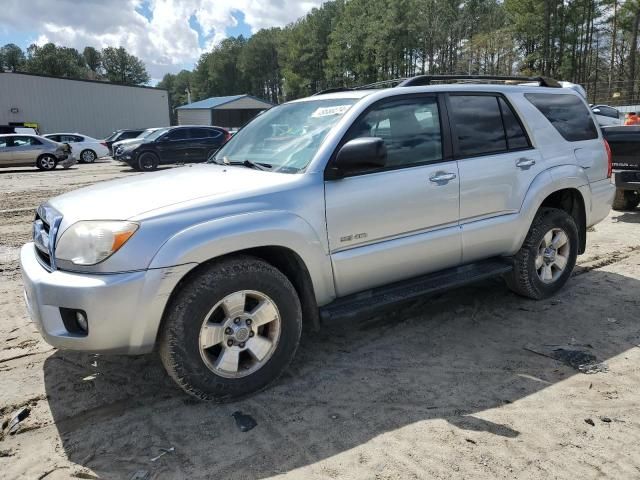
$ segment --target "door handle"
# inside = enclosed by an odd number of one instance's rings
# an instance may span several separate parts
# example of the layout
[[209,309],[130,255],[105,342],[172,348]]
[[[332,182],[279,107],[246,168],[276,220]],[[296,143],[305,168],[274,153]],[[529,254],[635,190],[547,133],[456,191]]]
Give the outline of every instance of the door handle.
[[438,172],[433,175],[429,177],[429,180],[434,183],[436,183],[443,184],[455,179],[458,176],[454,173],[448,172]]
[[521,158],[516,162],[516,166],[520,168],[525,169],[529,168],[535,165],[536,164],[535,160],[526,158]]

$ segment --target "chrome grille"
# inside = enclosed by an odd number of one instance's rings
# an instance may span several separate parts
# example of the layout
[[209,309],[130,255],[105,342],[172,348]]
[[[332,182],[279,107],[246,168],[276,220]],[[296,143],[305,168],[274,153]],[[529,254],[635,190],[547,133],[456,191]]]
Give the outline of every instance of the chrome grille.
[[37,210],[35,219],[33,225],[33,239],[38,257],[45,267],[51,270],[56,270],[54,253],[56,236],[58,228],[63,217],[55,210],[51,207],[46,205],[41,205]]

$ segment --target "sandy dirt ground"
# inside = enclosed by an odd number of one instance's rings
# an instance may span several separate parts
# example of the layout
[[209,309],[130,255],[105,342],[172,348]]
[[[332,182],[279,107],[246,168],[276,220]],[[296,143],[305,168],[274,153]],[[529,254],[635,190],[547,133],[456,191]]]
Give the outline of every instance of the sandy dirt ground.
[[[109,178],[135,174],[114,163],[104,162],[47,173],[28,170],[0,171],[0,416],[8,419],[23,406],[32,409],[15,433],[0,439],[0,477],[35,479],[101,478],[200,479],[302,478],[307,479],[410,479],[491,478],[543,479],[640,478],[640,211],[612,214],[589,234],[588,248],[566,289],[554,298],[539,302],[525,300],[510,293],[499,278],[416,302],[391,314],[327,327],[318,334],[307,334],[291,367],[271,389],[241,402],[218,405],[197,402],[181,393],[166,376],[157,356],[112,357],[56,351],[42,341],[26,314],[17,259],[20,245],[29,240],[33,208],[52,195]],[[568,345],[594,355],[609,366],[606,372],[585,374],[557,360],[536,354],[527,349],[546,351],[548,345]],[[238,410],[251,415],[259,425],[243,434],[230,414]],[[166,447],[176,450],[152,461]]]

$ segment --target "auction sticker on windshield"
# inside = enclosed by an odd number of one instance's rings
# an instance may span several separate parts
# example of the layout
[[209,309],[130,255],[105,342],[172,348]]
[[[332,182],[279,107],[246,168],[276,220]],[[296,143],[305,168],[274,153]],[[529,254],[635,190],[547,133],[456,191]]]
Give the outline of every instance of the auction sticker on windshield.
[[325,107],[321,107],[315,110],[311,115],[312,118],[340,115],[344,114],[352,105],[339,105],[337,106]]

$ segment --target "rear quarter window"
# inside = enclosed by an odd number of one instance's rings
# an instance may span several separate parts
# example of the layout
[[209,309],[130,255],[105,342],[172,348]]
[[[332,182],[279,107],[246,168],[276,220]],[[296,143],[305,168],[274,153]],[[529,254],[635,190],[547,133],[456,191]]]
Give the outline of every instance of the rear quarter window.
[[587,107],[580,98],[575,95],[569,94],[559,94],[529,93],[524,95],[547,119],[562,136],[566,140],[571,142],[596,139],[598,136],[597,129],[594,123]]

